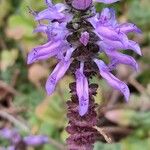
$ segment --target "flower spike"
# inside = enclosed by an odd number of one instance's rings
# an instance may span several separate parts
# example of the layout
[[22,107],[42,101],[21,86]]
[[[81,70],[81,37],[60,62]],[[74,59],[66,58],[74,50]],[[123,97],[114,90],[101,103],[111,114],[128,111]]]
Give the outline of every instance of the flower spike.
[[[117,65],[122,64],[130,66],[135,70],[138,70],[138,64],[134,58],[121,52],[122,50],[124,51],[131,50],[141,56],[142,54],[139,44],[128,38],[128,33],[141,33],[141,31],[134,23],[120,23],[117,19],[115,10],[111,8],[106,8],[102,9],[101,13],[96,11],[95,5],[92,3],[97,2],[106,4],[110,4],[121,1],[119,0],[65,0],[65,3],[59,3],[55,4],[50,0],[45,0],[46,9],[34,15],[38,24],[34,32],[40,32],[45,33],[47,37],[47,41],[46,43],[35,48],[29,53],[27,63],[30,64],[39,60],[43,60],[54,57],[59,61],[56,66],[48,78],[45,87],[48,95],[51,95],[54,91],[59,81],[65,74],[68,71],[75,76],[74,78],[75,82],[69,84],[71,96],[71,100],[67,101],[68,111],[67,116],[69,120],[69,124],[66,130],[70,135],[67,140],[67,150],[77,150],[81,149],[88,150],[92,150],[94,143],[99,136],[99,133],[92,127],[97,125],[96,105],[94,101],[94,97],[97,93],[98,85],[96,84],[90,83],[90,79],[95,75],[100,74],[102,78],[106,80],[110,86],[119,91],[123,94],[126,101],[129,101],[130,92],[128,86],[113,75],[111,72],[116,69]],[[41,143],[46,142],[40,137],[36,137],[32,142],[30,137],[26,138],[28,144]],[[108,64],[105,64],[103,60],[98,59],[99,53],[104,53],[108,58]]]

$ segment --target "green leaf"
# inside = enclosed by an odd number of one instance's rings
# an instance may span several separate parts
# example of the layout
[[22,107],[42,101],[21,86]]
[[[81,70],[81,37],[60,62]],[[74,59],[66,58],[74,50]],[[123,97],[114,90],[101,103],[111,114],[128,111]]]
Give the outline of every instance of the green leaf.
[[2,71],[6,71],[7,68],[14,65],[15,62],[18,56],[18,50],[17,49],[13,49],[9,51],[8,50],[4,50],[2,51],[1,56],[0,62]]
[[109,144],[107,144],[99,142],[95,143],[94,150],[149,150],[150,146],[150,139],[142,140],[130,138],[129,138],[127,139],[126,139],[119,143]]
[[146,29],[150,29],[150,18],[149,20],[150,16],[149,1],[150,0],[139,1],[141,0],[132,0],[130,4],[129,10],[128,12],[128,16],[131,21],[132,19],[132,22],[136,22],[137,25],[141,27],[140,28],[148,30]]
[[122,126],[126,126],[141,127],[143,126],[144,127],[150,126],[150,112],[140,112],[128,109],[116,109],[118,110],[113,110],[106,112],[105,116],[107,116],[105,117],[113,122],[118,124]]
[[22,16],[18,14],[19,15],[14,15],[9,18],[7,32],[6,32],[8,36],[17,40],[22,38],[25,37],[33,37],[32,30],[33,32],[33,26],[32,22],[28,19],[27,19]]
[[150,148],[150,139],[142,140],[137,139],[133,138],[128,138],[128,139],[123,141],[122,144],[122,149],[120,150],[149,150]]

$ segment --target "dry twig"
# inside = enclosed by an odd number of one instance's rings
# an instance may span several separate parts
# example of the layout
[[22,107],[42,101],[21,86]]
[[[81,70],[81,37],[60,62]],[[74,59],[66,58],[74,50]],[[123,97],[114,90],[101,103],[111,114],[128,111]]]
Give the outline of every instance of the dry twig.
[[107,131],[103,131],[105,130],[99,127],[95,126],[94,127],[104,138],[107,142],[107,143],[111,144],[113,141],[111,137],[105,132]]
[[0,80],[0,87],[4,88],[5,89],[9,92],[15,95],[22,95],[17,91],[11,86],[4,82],[5,81]]

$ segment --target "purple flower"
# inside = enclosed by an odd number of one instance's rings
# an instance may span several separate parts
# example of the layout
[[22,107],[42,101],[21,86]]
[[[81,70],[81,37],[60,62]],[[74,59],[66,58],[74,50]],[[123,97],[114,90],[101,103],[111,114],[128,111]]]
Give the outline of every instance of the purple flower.
[[42,145],[48,143],[49,140],[47,136],[41,135],[33,135],[27,136],[23,138],[16,129],[12,129],[12,130],[7,128],[3,128],[5,129],[0,130],[0,137],[4,138],[5,139],[9,140],[12,145],[13,146],[8,147],[7,150],[15,150],[16,144],[17,146],[20,142],[21,143],[27,146],[31,146],[34,147]]
[[55,5],[51,4],[48,2],[47,1],[48,7],[48,8],[38,13],[35,18],[36,21],[46,19],[55,20],[53,19],[60,20],[65,19],[65,14],[61,12],[63,12],[66,8],[65,5],[61,4],[60,3]]
[[88,19],[91,24],[92,24],[95,29],[95,31],[94,32],[99,36],[101,40],[105,41],[106,40],[121,42],[123,46],[127,48],[129,46],[129,42],[128,38],[126,34],[130,32],[142,33],[141,32],[141,30],[137,28],[134,24],[130,23],[119,24],[116,19],[115,15],[115,11],[113,9],[105,8],[104,7],[101,14],[98,14],[93,17]]
[[24,141],[27,145],[32,146],[37,146],[42,145],[48,143],[48,137],[47,136],[39,135],[34,135],[30,136],[24,137]]
[[46,88],[47,92],[49,95],[53,93],[55,89],[57,82],[64,76],[70,65],[72,61],[71,59],[71,55],[74,49],[69,49],[67,52],[66,56],[59,62],[51,74],[48,78],[47,82],[46,83]]
[[94,33],[95,32],[98,36],[102,40],[97,42],[98,46],[99,44],[100,52],[104,52],[109,58],[110,62],[108,67],[101,61],[95,60],[96,64],[97,64],[100,71],[100,75],[105,79],[106,79],[109,84],[116,89],[121,91],[124,95],[126,100],[128,100],[129,96],[129,91],[127,88],[127,86],[111,74],[110,73],[111,70],[115,69],[118,64],[124,64],[128,65],[132,67],[136,70],[138,70],[138,66],[135,60],[130,56],[121,53],[116,51],[123,49],[130,49],[134,51],[138,54],[141,55],[141,51],[139,45],[135,42],[131,40],[128,39],[127,34],[127,33],[132,32],[141,33],[141,30],[137,28],[134,24],[130,23],[119,24],[116,19],[115,15],[115,11],[111,9],[107,8],[103,9],[101,14],[97,14],[97,15],[89,19],[89,20],[95,29]]
[[86,77],[83,72],[84,68],[84,63],[81,63],[80,69],[77,70],[75,74],[76,74],[76,89],[79,102],[79,112],[80,116],[82,116],[86,114],[88,110],[89,102],[89,92],[88,81]]
[[14,143],[18,143],[19,140],[20,142],[21,137],[18,133],[17,130],[11,130],[7,128],[3,128],[5,129],[0,130],[0,136],[4,138],[5,139],[13,141],[11,142]]
[[129,42],[127,46],[124,46],[121,42],[117,41],[113,41],[106,39],[105,40],[99,41],[97,44],[99,45],[100,49],[101,50],[107,53],[107,51],[111,51],[109,52],[120,50],[132,50],[139,55],[142,55],[139,44],[131,40],[129,40]]

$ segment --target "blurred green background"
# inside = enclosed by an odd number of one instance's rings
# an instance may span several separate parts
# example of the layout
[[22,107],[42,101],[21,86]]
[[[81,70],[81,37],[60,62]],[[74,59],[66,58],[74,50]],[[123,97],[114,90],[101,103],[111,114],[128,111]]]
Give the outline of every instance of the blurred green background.
[[[29,133],[36,134],[45,134],[49,136],[52,141],[50,145],[39,148],[39,150],[59,150],[61,146],[65,141],[68,135],[65,131],[65,127],[67,124],[65,100],[69,99],[68,83],[74,80],[67,74],[59,83],[56,92],[51,96],[47,97],[44,89],[44,85],[47,77],[55,65],[56,61],[52,59],[47,61],[39,62],[35,63],[30,66],[26,64],[26,57],[28,52],[37,45],[44,43],[45,37],[41,34],[33,34],[32,32],[36,25],[33,17],[29,12],[29,6],[34,10],[39,11],[45,8],[43,0],[0,0],[0,128],[7,127],[17,127],[24,136]],[[131,91],[131,95],[129,103],[125,103],[122,96],[118,92],[114,91],[102,80],[98,78],[92,79],[92,82],[97,82],[100,86],[96,99],[97,103],[101,105],[97,110],[99,118],[98,128],[104,137],[104,142],[97,142],[95,145],[95,150],[150,150],[150,8],[149,10],[150,0],[123,0],[119,3],[108,6],[115,8],[120,22],[133,22],[143,31],[143,35],[129,35],[131,38],[140,43],[143,55],[142,58],[131,52],[128,53],[137,59],[140,67],[139,72],[134,72],[125,66],[119,66],[116,73],[118,77],[127,82]],[[20,124],[1,116],[2,111],[19,121]],[[100,10],[107,5],[97,4],[97,10]],[[8,144],[2,139],[0,139],[0,147]]]

